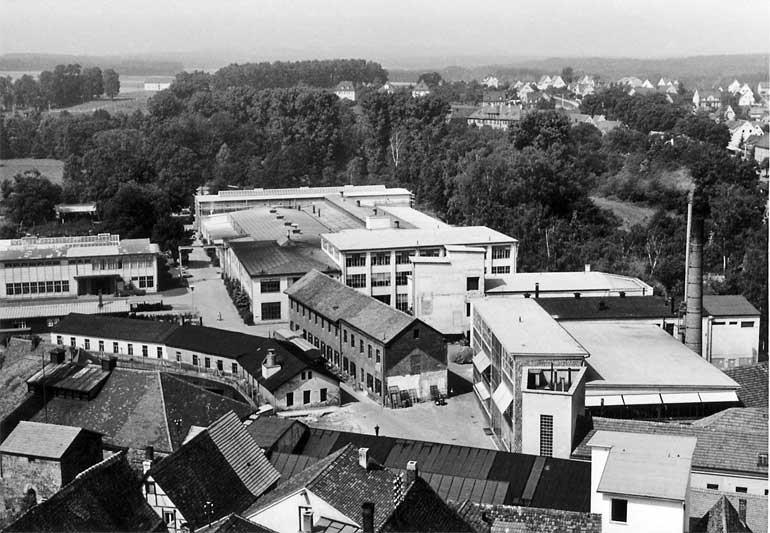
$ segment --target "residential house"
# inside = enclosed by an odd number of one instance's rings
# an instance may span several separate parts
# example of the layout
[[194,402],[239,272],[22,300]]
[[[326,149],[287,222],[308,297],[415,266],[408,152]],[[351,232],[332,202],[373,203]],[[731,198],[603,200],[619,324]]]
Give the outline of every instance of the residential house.
[[587,444],[591,449],[591,512],[602,515],[602,531],[606,533],[619,532],[644,532],[649,531],[679,533],[689,529],[689,514],[690,470],[696,442],[695,438],[598,431]]
[[157,258],[160,253],[159,247],[148,239],[124,239],[107,233],[94,236],[60,237],[43,238],[33,237],[0,241],[0,298],[11,300],[23,300],[29,302],[36,299],[47,298],[74,297],[84,295],[111,294],[132,287],[152,293],[157,292]]
[[557,75],[552,78],[551,83],[551,87],[555,88],[556,89],[561,89],[567,87],[567,85],[561,76]]
[[467,124],[479,127],[488,127],[495,129],[506,131],[521,120],[522,112],[521,106],[509,104],[496,106],[486,105],[477,109],[467,117]]
[[736,120],[738,121],[726,122],[725,124],[730,131],[731,138],[727,148],[732,151],[738,151],[743,149],[746,140],[753,135],[761,136],[765,133],[758,125],[744,120]]
[[424,81],[420,81],[412,90],[412,97],[417,98],[427,96],[431,94],[431,89]]
[[553,82],[551,77],[548,75],[543,75],[540,79],[537,84],[537,88],[541,91],[544,91],[551,86]]
[[650,81],[649,79],[645,79],[641,86],[642,88],[649,89],[654,89],[655,87]]
[[50,497],[27,511],[3,530],[11,532],[50,531],[79,533],[85,531],[111,531],[166,532],[167,528],[163,521],[145,501],[136,474],[130,465],[125,451],[120,451],[80,473],[71,481]]
[[740,82],[736,79],[728,86],[727,91],[731,93],[731,94],[735,94],[739,92],[740,91],[742,86]]
[[495,107],[504,106],[507,101],[506,95],[504,91],[484,91],[482,98],[482,107]]
[[482,80],[481,84],[489,88],[493,88],[497,89],[499,86],[499,80],[496,76],[488,75]]
[[143,86],[144,91],[148,91],[155,92],[163,90],[169,89],[173,80],[168,78],[151,78],[144,81]]
[[717,110],[721,104],[721,96],[720,92],[716,90],[696,89],[693,94],[693,104],[696,109]]
[[733,106],[728,105],[725,109],[724,112],[724,117],[725,121],[731,121],[735,120],[736,114],[732,107]]
[[386,468],[370,457],[368,448],[357,448],[347,445],[280,484],[275,490],[261,498],[242,514],[249,520],[282,533],[308,532],[318,530],[379,532],[384,531],[436,531],[473,532],[472,528],[449,507],[419,474],[418,462],[410,460],[398,469]]
[[753,92],[749,89],[746,91],[740,93],[741,95],[737,104],[742,107],[749,107],[755,104],[756,102]]
[[51,497],[84,470],[102,461],[102,446],[101,435],[83,428],[25,421],[21,421],[0,446],[0,476],[3,502],[5,511],[14,514]]
[[397,92],[404,91],[411,91],[415,84],[411,82],[400,82],[388,81],[377,91],[382,92],[389,94],[393,94]]
[[383,405],[395,407],[406,401],[428,400],[447,393],[447,348],[443,335],[420,320],[343,284],[317,271],[312,271],[286,290],[290,300],[291,327],[317,347],[328,363],[349,375],[353,384]]
[[156,462],[150,456],[144,464],[144,486],[143,491],[146,501],[163,520],[170,533],[188,531],[216,521],[232,513],[242,513],[261,496],[275,487],[281,474],[270,464],[264,452],[251,437],[236,414],[229,412],[186,442],[172,454]]
[[757,86],[757,93],[761,99],[766,99],[770,98],[770,82],[766,81],[760,81]]
[[355,103],[356,99],[356,89],[354,84],[350,81],[340,81],[334,90],[335,95],[339,98],[349,100]]

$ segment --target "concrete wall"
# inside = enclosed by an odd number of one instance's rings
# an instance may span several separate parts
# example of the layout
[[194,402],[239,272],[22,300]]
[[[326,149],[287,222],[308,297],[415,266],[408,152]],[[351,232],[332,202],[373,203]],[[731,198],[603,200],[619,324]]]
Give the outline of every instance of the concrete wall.
[[[260,386],[260,394],[264,402],[268,403],[278,410],[305,409],[333,405],[339,405],[340,397],[339,382],[315,371],[311,370],[305,372],[312,372],[312,378],[303,380],[301,373],[295,376],[272,393]],[[286,396],[289,392],[293,393],[293,407],[286,407]],[[327,390],[327,400],[322,403],[319,391],[323,388]],[[305,404],[303,399],[305,390],[310,392],[310,403]]]
[[721,473],[699,472],[693,471],[690,477],[690,483],[693,488],[704,489],[708,489],[709,484],[717,486],[719,488],[709,490],[717,490],[729,493],[736,493],[736,487],[743,487],[747,489],[747,493],[757,495],[765,496],[768,489],[768,481],[767,477],[755,477],[741,476],[725,473]]
[[[703,317],[703,341],[704,353],[713,365],[721,369],[727,369],[732,367],[752,364],[757,362],[759,343],[759,317],[745,316],[747,317]],[[750,323],[751,327],[742,327]]]
[[572,395],[567,392],[532,390],[522,390],[522,412],[521,453],[536,455],[540,455],[540,415],[549,415],[553,416],[553,457],[569,459],[572,451],[572,438],[574,426],[573,400]]

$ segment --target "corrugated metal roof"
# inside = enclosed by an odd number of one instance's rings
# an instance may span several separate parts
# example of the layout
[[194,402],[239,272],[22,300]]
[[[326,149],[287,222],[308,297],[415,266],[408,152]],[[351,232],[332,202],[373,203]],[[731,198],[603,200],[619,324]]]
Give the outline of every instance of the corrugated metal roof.
[[0,453],[12,454],[53,459],[60,459],[83,430],[82,428],[76,427],[25,421],[21,421],[0,446]]

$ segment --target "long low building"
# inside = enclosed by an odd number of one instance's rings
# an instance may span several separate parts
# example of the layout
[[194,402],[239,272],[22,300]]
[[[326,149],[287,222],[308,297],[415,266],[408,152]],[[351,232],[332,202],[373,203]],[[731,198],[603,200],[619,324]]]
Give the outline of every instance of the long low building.
[[2,274],[0,285],[0,298],[19,300],[86,295],[111,294],[130,287],[152,293],[157,292],[159,247],[148,239],[121,239],[118,235],[101,234],[94,236],[42,238],[33,237],[0,241],[0,270]]

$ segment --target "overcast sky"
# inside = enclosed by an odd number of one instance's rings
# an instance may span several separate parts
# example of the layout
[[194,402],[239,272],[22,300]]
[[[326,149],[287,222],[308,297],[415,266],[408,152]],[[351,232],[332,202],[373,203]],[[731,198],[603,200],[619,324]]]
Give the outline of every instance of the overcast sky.
[[0,0],[0,52],[35,52],[81,54],[137,54],[177,52],[214,52],[228,61],[337,57],[364,57],[382,61],[387,66],[409,58],[475,56],[499,57],[530,56],[611,56],[654,57],[733,53],[768,53],[770,46],[770,2],[763,0],[478,0],[405,1],[395,0]]

